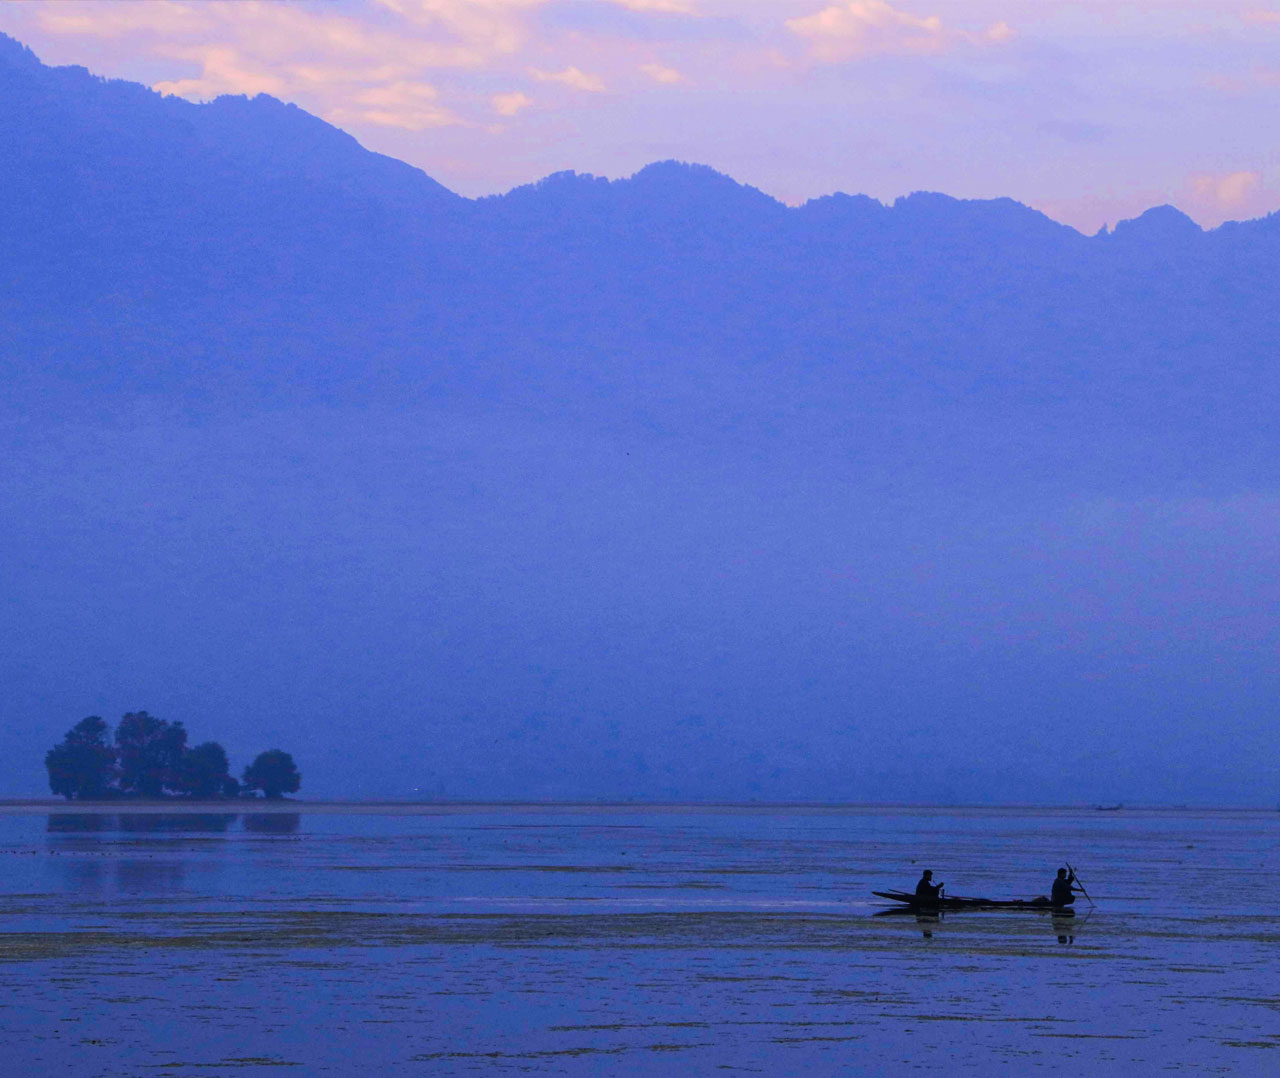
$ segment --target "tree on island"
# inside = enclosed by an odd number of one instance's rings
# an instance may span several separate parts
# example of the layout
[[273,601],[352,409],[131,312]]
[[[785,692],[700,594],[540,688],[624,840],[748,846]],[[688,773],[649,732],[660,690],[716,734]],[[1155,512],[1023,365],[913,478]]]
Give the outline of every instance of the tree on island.
[[48,751],[45,759],[51,791],[68,799],[92,799],[107,796],[115,779],[116,765],[116,752],[108,740],[109,726],[100,716],[89,716],[77,723],[64,737],[63,741]]
[[227,754],[221,745],[216,742],[206,742],[185,750],[179,762],[176,778],[176,788],[180,793],[193,798],[207,800],[237,796],[241,785],[231,776]]
[[[141,711],[124,714],[112,739],[110,726],[98,715],[82,719],[44,756],[51,791],[70,800],[133,797],[160,799],[176,796],[202,800],[225,800],[241,795],[241,785],[231,774],[227,753],[219,743],[210,741],[188,748],[186,729],[180,721],[168,722]],[[291,754],[275,749],[260,754],[245,771],[245,790],[262,790],[266,797],[276,799],[299,790],[301,778]]]
[[278,749],[272,749],[259,754],[243,772],[243,784],[246,789],[261,789],[267,799],[279,799],[286,793],[296,792],[300,787],[301,776],[291,755]]
[[180,769],[183,759],[187,735],[182,723],[162,720],[142,711],[124,715],[115,733],[120,771],[120,788],[122,792],[154,798],[161,798],[167,789],[180,790]]

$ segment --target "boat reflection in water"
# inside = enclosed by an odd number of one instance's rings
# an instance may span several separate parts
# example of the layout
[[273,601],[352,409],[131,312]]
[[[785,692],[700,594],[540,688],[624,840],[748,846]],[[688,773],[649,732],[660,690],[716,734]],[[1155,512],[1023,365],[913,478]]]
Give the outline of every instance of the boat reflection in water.
[[1070,945],[1075,943],[1076,922],[1073,914],[1064,913],[1054,913],[1052,917],[1052,925],[1059,944]]
[[1089,908],[1081,914],[1074,910],[1066,910],[1054,911],[1052,915],[1052,925],[1059,944],[1066,945],[1075,945],[1077,935],[1093,913],[1093,909]]
[[[972,919],[974,914],[996,915],[994,919],[996,923],[1013,926],[1026,926],[1026,917],[1009,918],[1008,911],[994,910],[949,910],[925,909],[903,906],[876,911],[872,916],[905,919],[910,916],[925,939],[932,939],[937,929],[945,922],[947,916]],[[1047,919],[1058,944],[1066,946],[1074,945],[1080,930],[1091,914],[1092,910],[1085,911],[1082,916],[1072,909],[1053,909],[1045,907],[1017,911],[1021,913],[1031,913],[1038,923]]]

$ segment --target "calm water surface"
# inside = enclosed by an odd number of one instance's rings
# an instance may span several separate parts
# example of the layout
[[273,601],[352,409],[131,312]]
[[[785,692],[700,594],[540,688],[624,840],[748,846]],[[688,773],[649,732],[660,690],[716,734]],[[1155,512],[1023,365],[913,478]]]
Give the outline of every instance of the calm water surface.
[[[262,814],[42,814],[0,810],[0,1034],[6,1074],[79,1076],[309,1074],[902,1075],[941,1068],[960,1074],[1280,1074],[1280,916],[1274,904],[1280,857],[1280,813],[1176,811],[418,806],[383,811]],[[875,915],[871,889],[911,886],[926,866],[955,893],[1022,898],[1044,893],[1063,858],[1075,864],[1098,907],[1065,921],[1042,913],[958,913],[934,923]]]

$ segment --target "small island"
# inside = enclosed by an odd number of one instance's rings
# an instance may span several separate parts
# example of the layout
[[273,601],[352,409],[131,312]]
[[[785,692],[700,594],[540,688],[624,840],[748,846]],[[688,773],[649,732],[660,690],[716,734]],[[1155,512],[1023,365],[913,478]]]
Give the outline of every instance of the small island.
[[275,801],[299,790],[302,778],[290,753],[275,748],[260,753],[244,770],[239,781],[231,775],[228,757],[223,747],[214,740],[188,747],[186,729],[180,721],[170,722],[141,711],[124,714],[114,732],[101,716],[89,716],[74,725],[60,742],[45,754],[51,792],[68,800],[179,799],[207,801],[262,797]]

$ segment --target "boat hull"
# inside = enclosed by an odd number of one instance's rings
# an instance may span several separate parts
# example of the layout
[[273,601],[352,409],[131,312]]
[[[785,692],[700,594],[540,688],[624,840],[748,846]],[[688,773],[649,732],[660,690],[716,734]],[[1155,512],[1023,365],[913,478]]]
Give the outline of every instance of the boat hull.
[[893,912],[933,912],[957,910],[1016,910],[1049,911],[1064,914],[1071,914],[1071,907],[1055,906],[1048,898],[998,900],[978,897],[945,896],[934,899],[921,899],[909,893],[896,891],[886,892],[874,891],[873,895],[901,904]]

